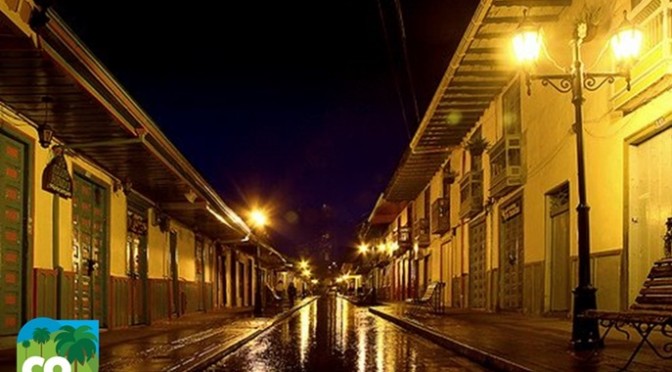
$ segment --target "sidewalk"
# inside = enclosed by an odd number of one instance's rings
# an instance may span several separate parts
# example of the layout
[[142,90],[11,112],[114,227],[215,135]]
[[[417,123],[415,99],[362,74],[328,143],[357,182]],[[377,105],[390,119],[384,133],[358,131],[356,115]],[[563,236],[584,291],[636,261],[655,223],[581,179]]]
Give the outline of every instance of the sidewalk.
[[[292,309],[283,308],[270,309],[261,317],[256,318],[251,315],[251,308],[236,311],[224,310],[205,313],[195,313],[173,320],[158,321],[149,326],[100,332],[100,371],[191,371],[204,367],[230,353],[269,328],[288,317],[295,311],[313,301],[316,297],[310,297],[298,302]],[[0,370],[15,370],[14,359],[0,359]]]
[[[446,314],[436,315],[421,311],[408,312],[408,307],[398,303],[369,308],[369,311],[465,356],[490,368],[509,371],[618,371],[625,364],[640,338],[635,332],[631,332],[631,341],[627,341],[624,335],[613,330],[605,341],[606,345],[599,355],[587,360],[571,354],[567,349],[571,334],[571,321],[556,318],[536,317],[518,314],[477,312],[465,310],[447,310]],[[660,359],[645,345],[629,367],[627,371],[672,371],[672,360]],[[652,336],[655,345],[661,347],[672,340]]]

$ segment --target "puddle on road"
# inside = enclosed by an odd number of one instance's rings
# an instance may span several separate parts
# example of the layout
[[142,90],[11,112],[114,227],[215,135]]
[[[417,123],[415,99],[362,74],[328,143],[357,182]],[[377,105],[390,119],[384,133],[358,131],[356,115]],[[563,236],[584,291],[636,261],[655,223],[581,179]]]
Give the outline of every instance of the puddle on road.
[[206,371],[316,371],[321,372],[336,371],[484,371],[484,368],[428,341],[411,334],[369,313],[367,308],[359,308],[342,299],[333,297],[324,297],[303,308],[286,321],[280,324],[237,351],[209,367]]

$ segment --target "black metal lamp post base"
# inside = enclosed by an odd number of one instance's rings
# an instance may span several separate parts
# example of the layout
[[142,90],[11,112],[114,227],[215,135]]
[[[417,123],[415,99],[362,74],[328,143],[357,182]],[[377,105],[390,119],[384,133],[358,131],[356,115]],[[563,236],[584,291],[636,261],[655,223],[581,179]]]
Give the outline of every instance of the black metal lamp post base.
[[588,286],[578,287],[573,290],[574,296],[573,326],[572,331],[572,338],[570,344],[571,348],[575,351],[585,351],[603,347],[600,337],[598,323],[596,319],[590,319],[578,316],[587,310],[597,308],[596,303],[596,289],[589,285]]

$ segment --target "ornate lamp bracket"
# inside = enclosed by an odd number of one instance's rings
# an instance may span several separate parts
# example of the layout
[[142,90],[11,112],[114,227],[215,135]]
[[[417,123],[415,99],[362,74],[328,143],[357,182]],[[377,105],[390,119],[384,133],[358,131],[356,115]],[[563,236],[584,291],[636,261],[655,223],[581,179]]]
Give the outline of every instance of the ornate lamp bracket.
[[630,73],[628,72],[621,73],[620,71],[616,73],[585,73],[584,84],[584,88],[589,91],[595,91],[602,87],[606,83],[613,84],[616,78],[621,77],[625,79],[627,86],[627,90],[630,91],[631,85]]
[[531,95],[531,82],[534,80],[540,80],[543,86],[549,86],[553,88],[557,91],[561,93],[569,93],[572,89],[572,82],[574,77],[573,74],[526,74],[526,78],[527,92],[528,96]]

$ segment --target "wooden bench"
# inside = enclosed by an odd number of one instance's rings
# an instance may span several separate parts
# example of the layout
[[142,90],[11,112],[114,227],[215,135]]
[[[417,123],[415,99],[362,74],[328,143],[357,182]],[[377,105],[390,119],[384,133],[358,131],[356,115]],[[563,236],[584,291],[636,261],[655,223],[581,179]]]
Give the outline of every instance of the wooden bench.
[[406,301],[407,304],[425,306],[433,310],[437,310],[440,305],[438,299],[439,301],[439,293],[444,283],[436,282],[432,282],[428,284],[422,297],[418,298],[408,299]]
[[664,258],[654,263],[634,304],[626,311],[619,312],[611,311],[588,310],[582,316],[591,319],[597,319],[599,323],[605,330],[598,345],[603,345],[605,338],[613,328],[626,335],[627,340],[631,336],[623,326],[630,326],[641,336],[641,340],[637,345],[623,368],[624,371],[634,359],[644,344],[648,345],[658,357],[665,359],[672,359],[672,341],[657,347],[648,339],[654,330],[659,329],[663,336],[672,338],[672,258]]

